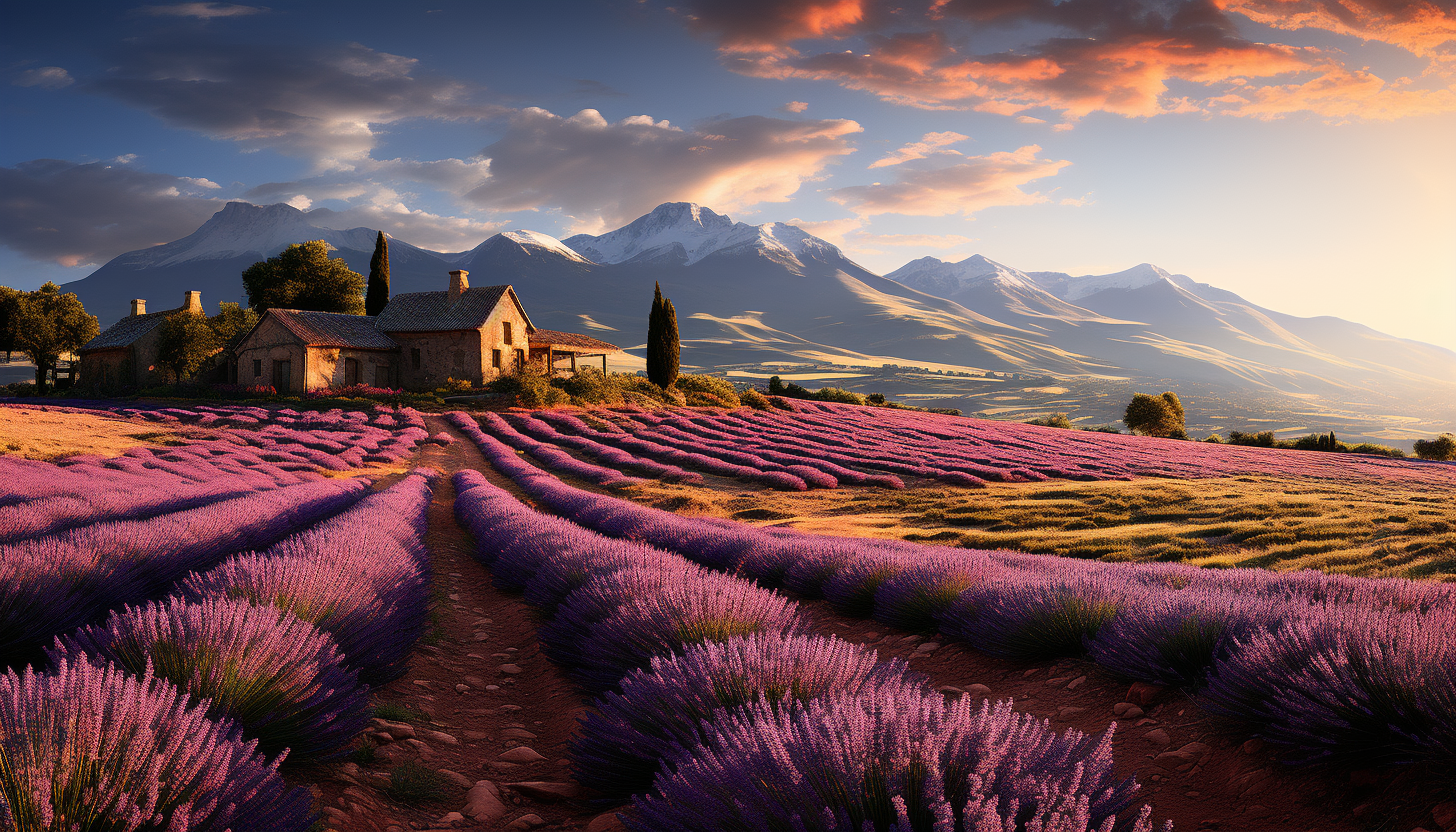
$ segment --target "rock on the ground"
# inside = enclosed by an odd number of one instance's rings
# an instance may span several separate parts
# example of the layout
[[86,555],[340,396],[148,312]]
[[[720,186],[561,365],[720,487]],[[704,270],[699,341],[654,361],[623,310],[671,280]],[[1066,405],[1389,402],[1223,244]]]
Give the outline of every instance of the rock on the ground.
[[625,832],[626,827],[617,815],[616,811],[609,811],[595,817],[587,826],[585,832]]
[[461,774],[455,771],[447,769],[439,769],[439,773],[448,781],[462,788],[469,789],[473,786],[473,781]]
[[1168,733],[1161,728],[1157,728],[1150,731],[1142,736],[1148,742],[1158,747],[1162,748],[1171,744],[1172,740]]
[[1129,702],[1145,708],[1154,702],[1164,691],[1164,687],[1139,681],[1131,685],[1125,698]]
[[537,762],[546,759],[534,750],[527,746],[520,746],[504,752],[497,757],[497,759],[504,762],[521,764]]
[[507,814],[508,809],[501,799],[496,785],[487,779],[476,782],[466,795],[466,803],[462,811],[467,816],[480,823],[492,823]]
[[534,814],[526,814],[516,819],[505,827],[509,830],[525,830],[537,828],[545,825],[546,821],[538,815]]
[[1451,832],[1456,829],[1456,802],[1444,802],[1432,808],[1432,817],[1443,832]]
[[1211,747],[1203,743],[1195,742],[1184,745],[1178,749],[1161,753],[1154,759],[1154,763],[1163,768],[1180,772],[1188,771],[1204,760],[1211,751]]

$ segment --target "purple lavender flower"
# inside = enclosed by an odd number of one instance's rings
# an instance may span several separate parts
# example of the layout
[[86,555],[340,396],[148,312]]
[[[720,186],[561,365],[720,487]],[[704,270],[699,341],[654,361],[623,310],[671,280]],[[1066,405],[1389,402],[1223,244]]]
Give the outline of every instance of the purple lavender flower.
[[[657,779],[655,795],[635,798],[638,814],[628,817],[629,828],[659,832],[776,829],[826,832],[1039,829],[1110,832],[1138,788],[1134,781],[1113,779],[1110,737],[1093,740],[1075,731],[1054,735],[1045,723],[1016,712],[1005,702],[973,711],[967,697],[948,704],[940,695],[889,689],[868,695],[825,698],[792,710],[775,709],[763,700],[704,725],[704,743],[672,754]],[[1146,809],[1131,828],[1151,832]]]
[[111,662],[139,676],[149,668],[198,702],[209,700],[208,716],[238,722],[247,738],[257,738],[261,751],[272,756],[287,751],[290,762],[312,762],[337,756],[367,724],[368,690],[358,684],[355,672],[345,670],[333,639],[306,622],[271,606],[261,607],[220,597],[193,604],[175,598],[113,613],[104,625],[85,628],[70,636],[59,638],[50,654],[52,663]]
[[234,724],[207,719],[204,705],[190,705],[187,696],[149,673],[136,678],[115,667],[63,661],[52,674],[36,674],[32,669],[0,676],[0,811],[0,820],[10,829],[125,830],[143,828],[211,832],[304,832],[315,823],[311,797],[303,788],[288,788],[273,764],[254,751],[254,743],[244,741]]
[[582,647],[576,675],[588,689],[600,691],[613,687],[628,671],[649,665],[651,659],[706,641],[721,641],[754,633],[791,635],[799,629],[794,603],[751,582],[715,573],[705,573],[668,584],[654,594],[630,598],[596,626]]
[[922,676],[910,672],[901,660],[878,664],[875,653],[836,638],[754,634],[721,642],[708,642],[687,648],[681,654],[652,659],[650,669],[634,671],[621,682],[621,693],[607,692],[594,703],[597,711],[586,716],[572,745],[576,780],[609,796],[621,798],[648,790],[661,759],[680,745],[693,746],[699,742],[700,722],[718,718],[718,710],[743,707],[761,698],[779,709],[794,708],[817,697],[897,686],[909,691],[925,687]]

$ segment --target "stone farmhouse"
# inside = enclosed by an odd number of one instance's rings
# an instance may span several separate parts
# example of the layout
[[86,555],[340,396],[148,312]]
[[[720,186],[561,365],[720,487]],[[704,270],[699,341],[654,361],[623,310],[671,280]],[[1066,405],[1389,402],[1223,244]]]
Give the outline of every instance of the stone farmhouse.
[[170,316],[180,312],[203,313],[199,291],[187,291],[181,307],[147,313],[145,299],[132,300],[132,313],[89,341],[78,350],[79,363],[78,376],[88,384],[109,389],[124,387],[146,387],[164,383],[167,379],[167,371],[158,365],[158,345],[162,323]]
[[235,349],[237,384],[273,386],[280,394],[348,387],[358,384],[412,390],[433,390],[454,378],[477,386],[530,364],[549,372],[577,369],[580,359],[600,357],[605,372],[607,356],[620,351],[616,346],[585,335],[536,329],[510,284],[470,288],[466,270],[451,271],[448,291],[396,294],[377,317],[270,308]]

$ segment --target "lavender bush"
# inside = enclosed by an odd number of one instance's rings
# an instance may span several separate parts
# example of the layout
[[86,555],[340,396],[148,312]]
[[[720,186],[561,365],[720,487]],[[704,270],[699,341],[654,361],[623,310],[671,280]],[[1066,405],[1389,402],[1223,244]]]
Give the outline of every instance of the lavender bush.
[[277,773],[277,762],[269,763],[228,723],[207,719],[204,705],[193,706],[168,683],[147,675],[134,677],[113,666],[61,663],[53,673],[12,672],[0,677],[0,823],[18,832],[103,832],[155,829],[191,832],[305,832],[316,822],[307,790],[288,787]]
[[575,779],[608,797],[623,798],[649,789],[661,759],[680,746],[692,747],[700,741],[701,723],[718,718],[719,709],[742,707],[761,699],[777,709],[794,708],[820,696],[893,688],[911,692],[925,688],[924,677],[910,672],[902,661],[878,663],[875,653],[836,638],[755,634],[696,645],[669,657],[654,657],[650,669],[631,672],[621,683],[621,693],[608,692],[594,702],[595,712],[589,712],[572,744]]
[[588,690],[603,691],[615,685],[628,671],[649,665],[652,659],[704,641],[721,641],[754,633],[793,634],[799,627],[793,602],[747,581],[715,573],[708,573],[668,584],[653,595],[630,598],[611,615],[600,622],[582,646],[576,676]]
[[339,755],[367,723],[368,693],[357,683],[356,674],[343,668],[340,654],[332,639],[306,622],[273,607],[256,607],[242,601],[214,598],[196,604],[174,599],[113,613],[104,625],[85,628],[58,640],[50,654],[53,665],[108,661],[139,677],[150,670],[206,706],[210,718],[232,720],[271,757],[287,752],[289,762],[313,762]]
[[[1113,778],[1109,733],[1097,741],[1072,730],[1055,736],[1045,724],[1013,711],[1006,702],[972,711],[967,697],[949,704],[937,693],[911,697],[897,690],[875,695],[836,697],[787,711],[758,702],[741,711],[727,713],[706,728],[704,744],[674,753],[656,781],[656,794],[635,799],[638,814],[628,817],[629,828],[657,832],[770,829],[837,832],[999,830],[1066,830],[1111,832],[1117,822],[1116,813],[1130,804],[1138,785]],[[1146,807],[1131,828],[1151,832]]]

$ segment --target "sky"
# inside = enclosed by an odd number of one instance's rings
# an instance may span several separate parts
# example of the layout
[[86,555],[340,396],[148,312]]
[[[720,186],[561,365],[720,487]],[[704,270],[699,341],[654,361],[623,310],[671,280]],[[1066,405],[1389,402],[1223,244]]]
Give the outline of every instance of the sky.
[[370,227],[435,251],[466,251],[496,232],[522,227],[560,237],[615,229],[666,201],[693,201],[747,223],[790,222],[841,247],[850,258],[881,274],[925,255],[953,262],[977,253],[1019,269],[1098,275],[1150,262],[1287,314],[1339,316],[1399,336],[1456,349],[1456,0],[534,0],[466,0],[143,4],[57,1],[11,5],[0,38],[0,283],[21,288],[79,279],[118,254],[186,236],[229,201],[294,204],[327,228]]

